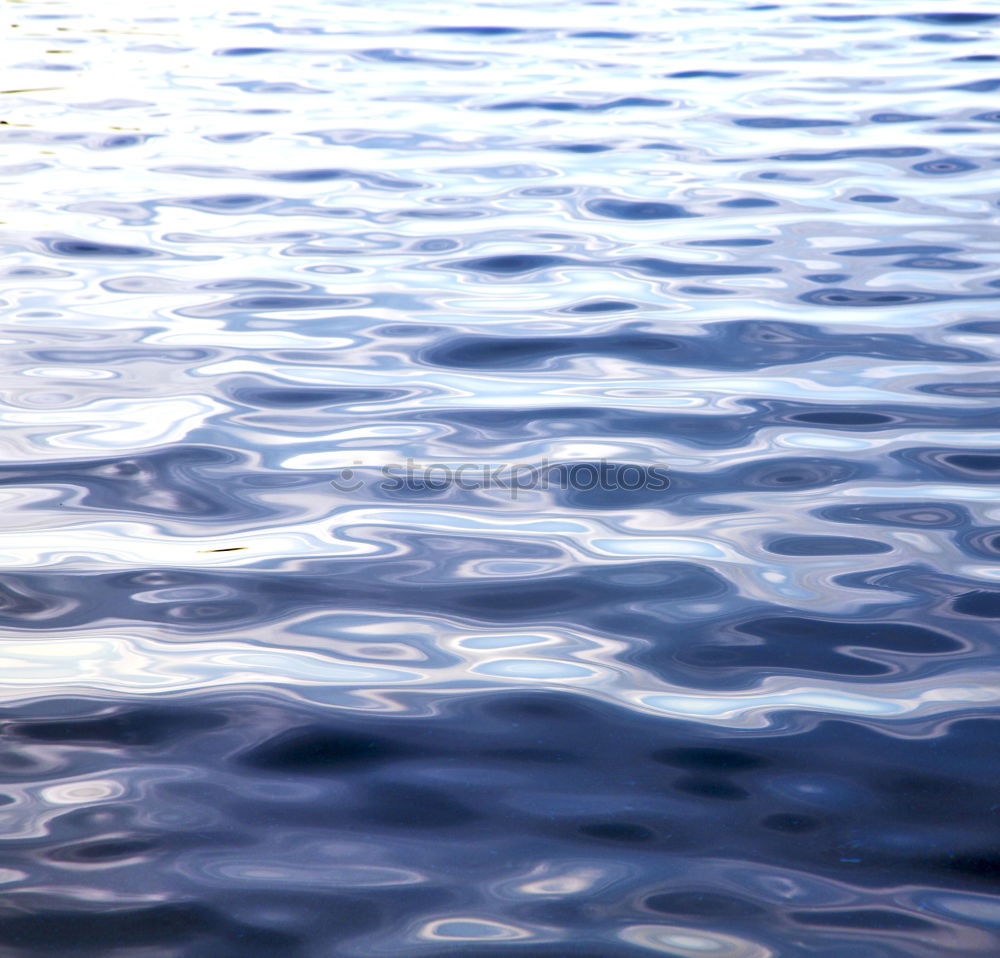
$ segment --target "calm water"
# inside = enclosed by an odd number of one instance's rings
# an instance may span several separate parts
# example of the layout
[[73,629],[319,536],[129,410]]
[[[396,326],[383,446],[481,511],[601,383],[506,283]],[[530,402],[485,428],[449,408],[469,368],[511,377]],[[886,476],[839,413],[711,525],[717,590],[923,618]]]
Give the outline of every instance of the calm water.
[[1000,954],[1000,431],[998,219],[1000,20],[986,3],[588,3],[121,3],[21,0],[4,10],[3,147],[0,603],[0,955],[138,958],[435,958],[439,956],[959,958]]

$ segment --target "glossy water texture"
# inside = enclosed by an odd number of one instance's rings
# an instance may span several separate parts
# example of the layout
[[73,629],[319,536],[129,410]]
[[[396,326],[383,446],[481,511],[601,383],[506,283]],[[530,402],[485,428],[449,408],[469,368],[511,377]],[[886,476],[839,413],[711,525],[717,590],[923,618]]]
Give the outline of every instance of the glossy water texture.
[[[0,953],[5,958],[345,958],[462,956],[935,958],[1000,954],[1000,432],[998,218],[1000,19],[986,3],[582,3],[110,3],[28,0],[4,8],[0,461]],[[512,489],[485,477],[517,470],[533,478]],[[585,465],[630,479],[590,483]]]

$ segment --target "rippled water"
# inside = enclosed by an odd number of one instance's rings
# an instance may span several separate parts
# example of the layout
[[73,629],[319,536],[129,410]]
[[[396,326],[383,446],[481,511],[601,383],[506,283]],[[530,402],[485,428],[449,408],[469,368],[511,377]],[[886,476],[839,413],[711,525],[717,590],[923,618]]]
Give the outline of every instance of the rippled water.
[[888,3],[433,3],[111,4],[31,0],[7,5],[2,140],[3,351],[0,564],[0,680],[5,738],[0,758],[0,952],[12,958],[56,955],[201,958],[510,955],[886,958],[1000,954],[1000,564],[997,183],[1000,65],[996,7]]

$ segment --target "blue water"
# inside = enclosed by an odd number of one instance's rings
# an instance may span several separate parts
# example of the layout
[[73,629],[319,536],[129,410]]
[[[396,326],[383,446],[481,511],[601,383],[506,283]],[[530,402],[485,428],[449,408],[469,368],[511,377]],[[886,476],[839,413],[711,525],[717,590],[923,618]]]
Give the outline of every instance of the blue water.
[[1000,955],[1000,356],[998,212],[1000,13],[980,0],[956,7],[906,0],[877,3],[425,2],[136,3],[24,0],[6,7],[2,114],[0,468],[0,954],[5,958],[397,958],[557,956],[561,958],[938,958]]

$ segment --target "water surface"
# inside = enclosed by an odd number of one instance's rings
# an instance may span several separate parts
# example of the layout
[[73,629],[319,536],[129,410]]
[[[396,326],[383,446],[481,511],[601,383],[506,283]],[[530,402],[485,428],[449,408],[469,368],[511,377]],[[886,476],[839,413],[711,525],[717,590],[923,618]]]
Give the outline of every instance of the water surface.
[[69,954],[120,958],[619,956],[884,958],[995,955],[1000,947],[1000,655],[1000,444],[997,213],[999,18],[987,5],[630,2],[472,3],[95,4],[26,0],[6,9],[2,176],[0,674],[5,742],[0,758],[0,951],[14,958]]

